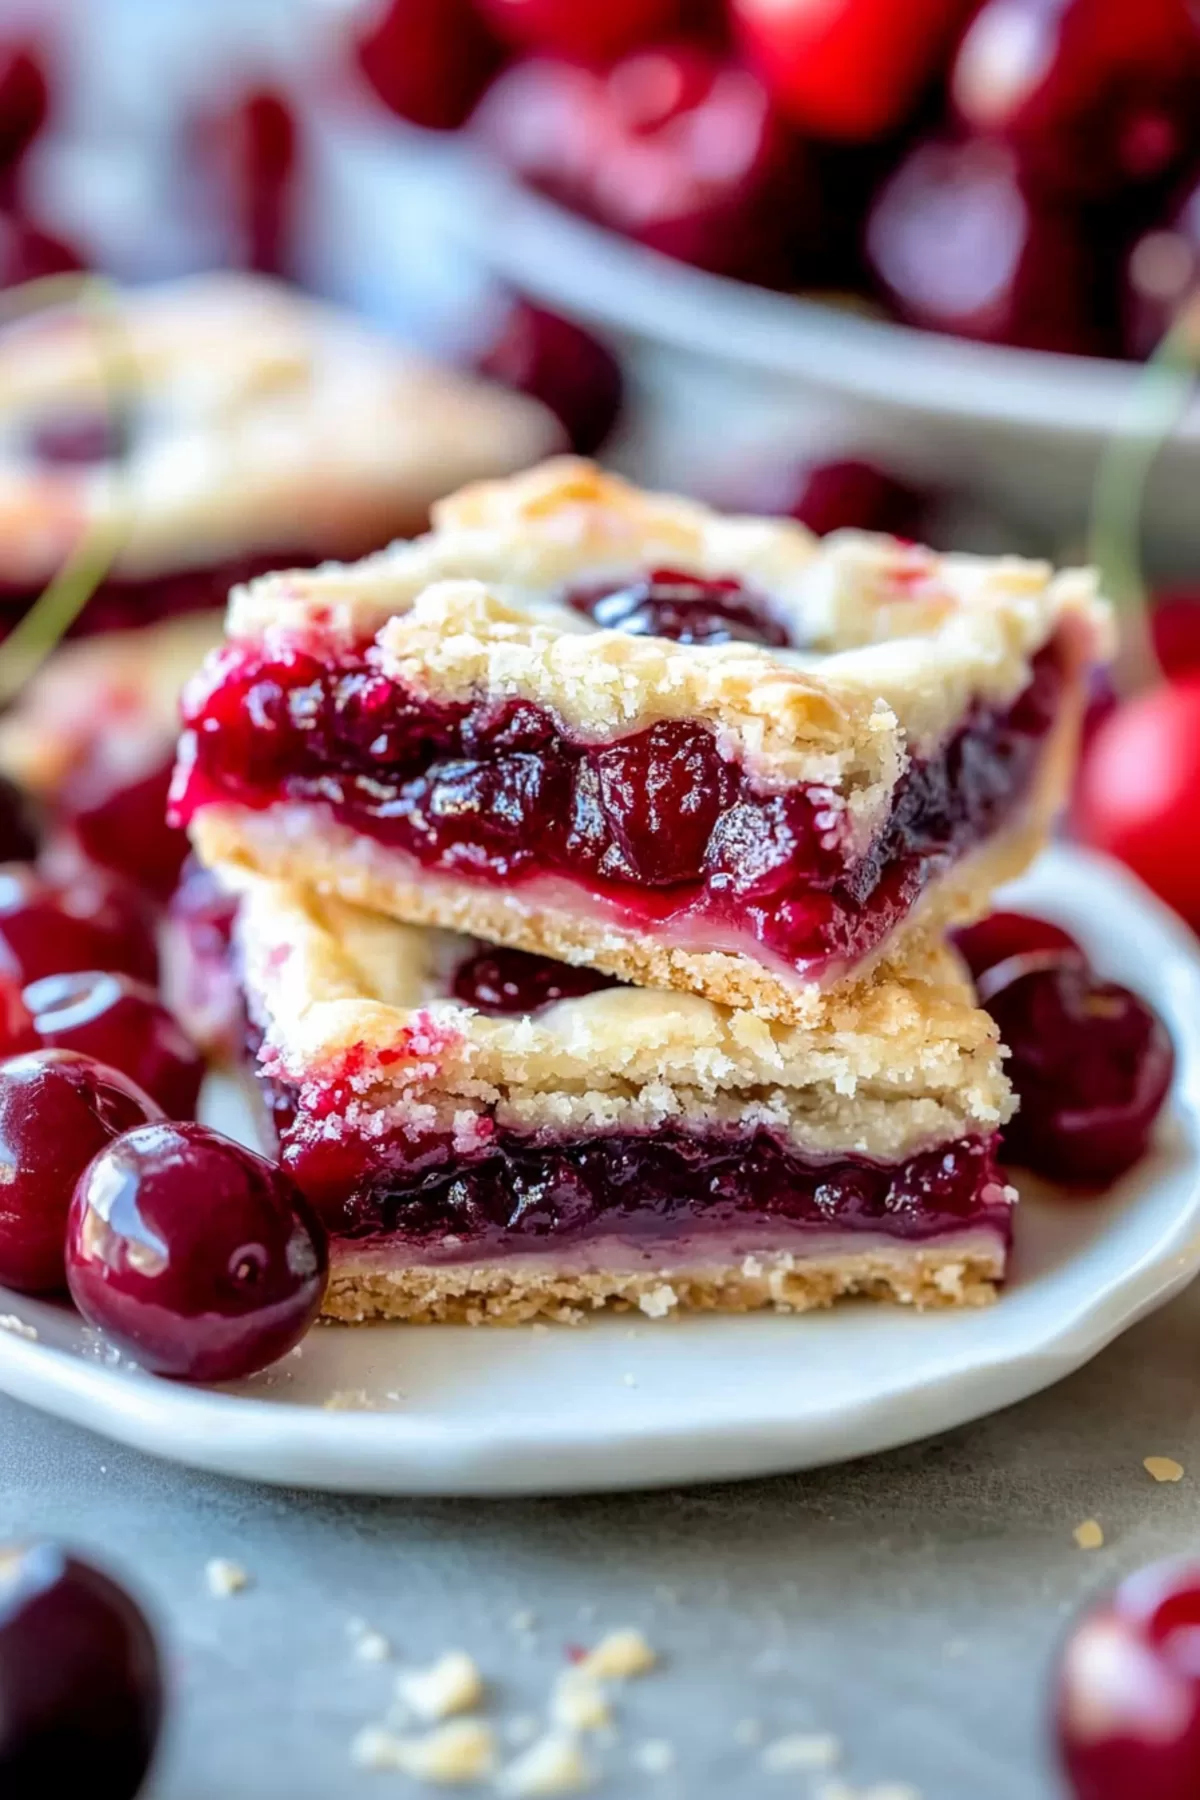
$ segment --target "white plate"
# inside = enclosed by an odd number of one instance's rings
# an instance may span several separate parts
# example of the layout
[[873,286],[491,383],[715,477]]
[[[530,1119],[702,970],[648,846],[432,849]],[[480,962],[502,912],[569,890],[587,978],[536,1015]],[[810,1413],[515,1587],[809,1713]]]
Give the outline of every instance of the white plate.
[[[10,1328],[0,1332],[0,1390],[141,1449],[194,1466],[267,1482],[377,1493],[483,1493],[594,1490],[800,1469],[876,1451],[952,1427],[1032,1394],[1074,1370],[1133,1322],[1174,1295],[1200,1267],[1200,954],[1188,931],[1115,866],[1066,848],[1049,852],[1013,897],[1078,931],[1102,967],[1147,995],[1169,1021],[1179,1056],[1174,1104],[1154,1155],[1102,1204],[1026,1199],[1019,1212],[1014,1281],[998,1304],[981,1312],[917,1316],[898,1308],[853,1304],[823,1315],[651,1321],[619,1316],[576,1328],[483,1330],[452,1327],[320,1328],[271,1372],[229,1389],[195,1389],[154,1379],[115,1359],[68,1311],[0,1291]],[[11,1329],[13,1317],[37,1329],[36,1342]],[[218,1096],[229,1129],[231,1101]]]

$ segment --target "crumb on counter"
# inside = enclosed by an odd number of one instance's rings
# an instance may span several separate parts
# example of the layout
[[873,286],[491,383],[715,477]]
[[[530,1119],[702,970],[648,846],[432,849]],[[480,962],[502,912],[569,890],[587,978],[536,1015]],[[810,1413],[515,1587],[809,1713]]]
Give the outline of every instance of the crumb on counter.
[[495,1738],[491,1727],[481,1720],[458,1718],[418,1737],[402,1737],[378,1726],[367,1727],[357,1735],[351,1747],[351,1758],[357,1766],[375,1770],[395,1770],[427,1783],[446,1786],[467,1785],[488,1779],[496,1768]]
[[1075,1527],[1073,1534],[1077,1546],[1082,1550],[1096,1550],[1104,1545],[1104,1532],[1096,1519],[1087,1519]]
[[1184,1467],[1173,1458],[1153,1455],[1143,1458],[1143,1466],[1146,1471],[1157,1483],[1171,1483],[1180,1481],[1184,1474]]
[[594,1772],[575,1739],[568,1734],[552,1732],[539,1739],[501,1774],[499,1785],[501,1792],[525,1800],[543,1796],[555,1796],[580,1792],[593,1784]]
[[623,1680],[648,1672],[657,1665],[658,1657],[641,1632],[635,1628],[622,1628],[609,1633],[577,1663],[577,1671],[595,1679],[606,1680]]
[[463,1650],[446,1651],[427,1669],[406,1671],[397,1678],[396,1693],[421,1719],[435,1720],[472,1710],[480,1704],[484,1695],[483,1679],[474,1660]]
[[761,1759],[764,1768],[773,1771],[829,1768],[839,1760],[840,1746],[836,1737],[823,1733],[792,1733],[777,1739],[763,1748]]
[[605,1729],[612,1721],[611,1707],[598,1681],[582,1664],[565,1669],[555,1683],[551,1700],[551,1713],[555,1723],[574,1733]]
[[205,1579],[208,1590],[214,1597],[229,1597],[246,1589],[251,1585],[251,1578],[243,1566],[230,1559],[216,1557],[209,1560],[205,1568]]

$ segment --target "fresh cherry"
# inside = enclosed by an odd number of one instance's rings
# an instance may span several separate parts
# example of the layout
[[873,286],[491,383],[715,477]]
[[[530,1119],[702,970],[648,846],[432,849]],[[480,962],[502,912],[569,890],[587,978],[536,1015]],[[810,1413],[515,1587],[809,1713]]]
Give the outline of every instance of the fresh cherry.
[[155,1639],[143,1614],[130,1596],[107,1575],[51,1543],[36,1542],[0,1548],[0,1790],[7,1800],[49,1800],[49,1796],[88,1795],[90,1800],[132,1800],[141,1788],[155,1750],[163,1709],[163,1682]]
[[617,985],[615,978],[591,969],[570,966],[542,956],[507,948],[486,948],[475,953],[455,969],[451,989],[454,997],[485,1012],[503,1014],[534,1013],[561,1000],[575,998]]
[[285,1354],[311,1325],[321,1305],[329,1265],[325,1230],[290,1177],[279,1167],[202,1124],[161,1123],[130,1130],[96,1156],[77,1183],[67,1231],[67,1272],[71,1295],[83,1316],[151,1372],[196,1381],[228,1381],[254,1372]]
[[681,0],[477,0],[481,11],[498,35],[517,46],[602,63],[668,32],[678,21],[682,8]]
[[1011,1055],[1006,1068],[1021,1106],[1004,1133],[1005,1157],[1058,1181],[1087,1185],[1108,1184],[1142,1157],[1171,1084],[1175,1062],[1170,1038],[1154,1011],[1128,988],[1096,978],[1075,950],[1032,952],[1014,957],[985,972],[979,980],[979,1000],[995,1021]]
[[1013,958],[1036,952],[1073,953],[1083,959],[1084,953],[1074,938],[1062,927],[1040,918],[1011,911],[999,911],[953,933],[955,945],[976,980],[989,971]]
[[455,129],[466,121],[502,56],[471,0],[390,0],[368,15],[366,26],[354,45],[358,67],[387,106],[403,118],[429,129]]
[[1170,679],[1200,672],[1200,591],[1193,587],[1159,589],[1153,596],[1149,620],[1155,656],[1164,674]]
[[94,864],[130,875],[146,891],[161,900],[173,892],[188,851],[186,835],[165,822],[174,756],[162,757],[162,745],[157,730],[139,744],[132,728],[101,735],[87,758],[67,775],[54,799],[59,819],[71,828],[85,856]]
[[1097,727],[1081,764],[1072,822],[1083,841],[1124,861],[1149,887],[1193,925],[1200,925],[1200,860],[1196,855],[1196,795],[1200,790],[1200,675],[1190,675],[1120,703]]
[[47,976],[27,986],[22,997],[38,1041],[43,1045],[85,1053],[128,1076],[157,1102],[169,1119],[193,1119],[204,1074],[204,1059],[170,1012],[159,1001],[153,989],[126,976],[94,971]]
[[614,587],[610,584],[571,590],[566,597],[572,608],[589,616],[600,628],[621,630],[632,635],[664,637],[688,645],[741,641],[786,648],[791,642],[788,632],[769,612],[764,601],[746,589],[735,578],[705,578],[668,569],[656,569]]
[[919,144],[882,188],[867,220],[866,251],[873,276],[903,321],[964,337],[1034,349],[1105,355],[1116,346],[1116,273],[1109,280],[1096,240],[1077,213],[1036,202],[1021,186],[1014,152],[1000,143],[977,140],[960,143],[937,139]]
[[855,457],[810,465],[793,472],[788,496],[780,508],[819,535],[848,527],[915,539],[920,538],[927,500],[918,490],[870,462]]
[[940,71],[958,29],[975,0],[867,0],[731,0],[735,27],[777,104],[808,134],[842,140],[871,140],[903,123]]
[[971,132],[1005,138],[1017,152],[1022,171],[1035,188],[1059,199],[1108,201],[1168,178],[1196,151],[1196,110],[1200,102],[1200,25],[1186,0],[987,0],[971,23],[957,52],[950,83],[956,110]]
[[1151,229],[1137,239],[1129,253],[1124,270],[1124,323],[1126,347],[1136,357],[1147,357],[1160,342],[1186,302],[1200,289],[1200,185],[1195,186],[1167,224]]
[[28,1292],[54,1292],[64,1287],[64,1243],[67,1215],[75,1185],[92,1156],[129,1128],[160,1116],[154,1101],[123,1074],[75,1051],[52,1049],[11,1057],[0,1064],[0,1164],[4,1172],[4,1201],[0,1213],[0,1282]]
[[1141,1569],[1090,1607],[1068,1637],[1060,1661],[1055,1708],[1055,1726],[1060,1759],[1075,1800],[1192,1800],[1200,1790],[1200,1563],[1180,1559]]
[[63,881],[54,881],[23,864],[0,865],[0,962],[28,983],[47,975],[86,969],[111,969],[154,984],[157,979],[157,955],[150,916],[136,894],[113,877],[97,870],[82,871]]
[[14,38],[0,41],[0,169],[8,169],[18,160],[44,127],[49,113],[50,93],[40,49],[37,45]]
[[12,780],[0,773],[0,862],[29,862],[38,854],[41,832],[36,809],[29,795]]
[[23,216],[11,211],[0,211],[0,290],[48,276],[76,271],[84,266],[82,256],[71,244],[41,229]]
[[585,456],[595,453],[610,435],[621,407],[623,386],[619,363],[601,342],[572,321],[518,299],[508,309],[497,334],[476,360],[479,373],[539,400],[559,418],[572,449]]
[[752,73],[698,45],[683,44],[636,51],[600,76],[572,62],[542,57],[515,64],[495,81],[476,115],[476,128],[507,166],[532,185],[649,247],[701,267],[765,280],[780,277],[802,249],[819,258],[819,201],[811,168],[801,148],[777,121],[761,83]]
[[232,232],[232,251],[237,265],[269,274],[287,274],[292,262],[292,201],[297,158],[298,129],[291,103],[282,93],[266,88],[240,92],[214,112],[204,114],[194,125],[194,138],[198,154],[208,166],[221,199],[221,210]]

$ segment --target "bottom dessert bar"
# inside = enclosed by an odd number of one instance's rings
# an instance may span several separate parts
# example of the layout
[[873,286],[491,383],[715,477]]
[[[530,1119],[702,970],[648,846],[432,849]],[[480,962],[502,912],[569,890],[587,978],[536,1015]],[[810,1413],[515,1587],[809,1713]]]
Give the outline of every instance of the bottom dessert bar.
[[236,940],[259,1071],[283,1160],[321,1212],[332,1237],[332,1273],[325,1311],[335,1318],[514,1322],[541,1316],[571,1321],[607,1304],[638,1307],[651,1317],[687,1308],[808,1310],[849,1294],[926,1306],[978,1304],[991,1298],[1006,1269],[1015,1196],[995,1167],[996,1134],[1010,1107],[992,1022],[976,1008],[956,957],[945,948],[881,971],[805,1025],[783,1026],[691,996],[623,987],[601,976],[448,934],[399,925],[313,894],[240,875]]

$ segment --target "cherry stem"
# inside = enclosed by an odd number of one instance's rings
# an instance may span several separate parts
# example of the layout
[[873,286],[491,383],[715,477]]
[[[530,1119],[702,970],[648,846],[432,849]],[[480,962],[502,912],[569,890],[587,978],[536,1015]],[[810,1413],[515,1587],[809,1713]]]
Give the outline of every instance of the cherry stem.
[[1161,448],[1190,405],[1195,376],[1200,367],[1200,300],[1198,296],[1182,308],[1150,357],[1142,377],[1132,386],[1129,415],[1124,427],[1111,438],[1101,456],[1093,489],[1089,538],[1091,561],[1100,569],[1104,589],[1121,612],[1121,636],[1118,663],[1118,685],[1129,693],[1164,679],[1153,644],[1148,593],[1141,557],[1141,529],[1148,479]]
[[[7,705],[51,654],[111,569],[129,527],[128,509],[116,503],[108,514],[90,520],[58,571],[4,641],[0,651],[0,706]],[[45,308],[69,304],[78,307],[95,330],[102,384],[122,454],[107,478],[114,484],[114,500],[120,499],[115,489],[124,472],[130,433],[123,428],[136,384],[136,363],[123,327],[115,290],[109,282],[92,275],[62,274],[23,283],[0,296],[0,319],[9,322]]]

